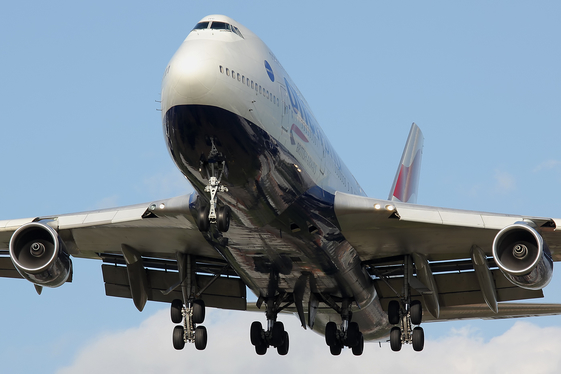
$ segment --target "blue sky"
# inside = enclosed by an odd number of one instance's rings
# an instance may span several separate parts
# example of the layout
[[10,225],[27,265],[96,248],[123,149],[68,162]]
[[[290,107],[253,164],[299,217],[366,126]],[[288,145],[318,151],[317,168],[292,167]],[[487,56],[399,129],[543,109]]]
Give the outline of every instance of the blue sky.
[[[268,44],[303,93],[327,136],[369,196],[386,198],[412,121],[424,131],[425,146],[418,204],[487,211],[561,217],[561,154],[558,147],[561,136],[561,81],[558,18],[561,8],[558,2],[527,3],[522,1],[472,2],[370,2],[320,3],[251,1],[161,2],[134,1],[81,3],[56,1],[7,2],[0,13],[0,136],[1,142],[0,220],[70,212],[137,203],[188,193],[191,189],[173,165],[164,144],[158,107],[161,78],[166,64],[194,24],[207,14],[224,13],[251,29]],[[36,295],[32,286],[24,281],[1,280],[0,362],[7,372],[55,371],[71,365],[86,365],[94,373],[99,362],[87,361],[87,353],[104,355],[106,363],[134,366],[142,362],[146,371],[167,370],[143,361],[167,360],[172,364],[194,365],[199,371],[217,364],[211,358],[224,353],[219,343],[233,348],[241,368],[289,364],[270,353],[258,359],[248,341],[249,324],[264,315],[213,312],[209,323],[209,349],[202,354],[192,349],[174,353],[171,343],[172,324],[167,320],[167,305],[151,303],[139,314],[130,300],[105,297],[99,262],[75,261],[74,283]],[[427,349],[420,356],[402,352],[402,358],[422,364],[455,345],[483,362],[487,352],[494,352],[496,360],[508,351],[511,337],[542,339],[555,348],[561,325],[561,316],[526,320],[522,325],[511,321],[445,323],[426,325]],[[346,364],[359,370],[372,369],[372,362],[392,363],[396,357],[387,346],[367,345],[364,357],[357,361],[349,352],[332,359],[320,336],[299,332],[297,319],[287,316],[291,334],[291,354],[328,367]],[[561,302],[561,277],[557,276],[545,290],[547,302]],[[541,372],[556,372],[561,365],[557,360]],[[155,330],[163,330],[163,347],[158,348]]]

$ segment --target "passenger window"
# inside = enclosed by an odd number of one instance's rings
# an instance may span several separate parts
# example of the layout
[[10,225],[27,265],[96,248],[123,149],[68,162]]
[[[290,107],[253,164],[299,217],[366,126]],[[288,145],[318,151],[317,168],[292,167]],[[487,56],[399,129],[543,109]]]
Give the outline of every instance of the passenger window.
[[230,69],[226,68],[226,75],[229,76],[230,74],[229,70]]
[[223,66],[219,66],[220,73],[224,73]]
[[254,83],[255,82],[251,81],[251,86],[252,90],[254,87]]
[[235,79],[235,73],[232,69],[232,78]]
[[245,84],[245,76],[242,75],[242,84]]
[[240,81],[241,81],[241,77],[239,73],[237,73],[237,80]]
[[262,86],[259,85],[259,93],[262,93]]

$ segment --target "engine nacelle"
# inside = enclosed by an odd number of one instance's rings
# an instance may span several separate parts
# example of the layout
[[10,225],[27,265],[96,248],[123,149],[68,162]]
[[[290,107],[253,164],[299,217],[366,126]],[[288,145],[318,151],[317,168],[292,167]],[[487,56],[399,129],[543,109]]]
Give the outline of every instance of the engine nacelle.
[[546,286],[551,280],[553,273],[553,263],[550,252],[541,235],[533,228],[527,224],[522,222],[518,222],[502,229],[496,236],[493,243],[492,253],[496,263],[509,281],[518,286],[526,289],[535,290],[540,290]]
[[11,238],[9,246],[9,251],[11,259],[15,267],[22,277],[37,285],[49,287],[58,287],[67,281],[72,271],[72,264],[69,256],[66,251],[64,244],[54,229],[44,223],[38,222],[32,222],[23,225],[16,230]]

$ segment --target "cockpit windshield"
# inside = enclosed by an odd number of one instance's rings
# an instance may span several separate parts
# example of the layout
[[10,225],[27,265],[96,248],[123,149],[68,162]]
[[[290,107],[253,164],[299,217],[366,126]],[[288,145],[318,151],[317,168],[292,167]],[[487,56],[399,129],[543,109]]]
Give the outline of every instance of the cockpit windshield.
[[232,32],[243,38],[243,36],[240,31],[237,27],[224,22],[214,21],[212,22],[206,21],[204,22],[199,22],[193,29],[193,30],[197,30],[208,29],[225,31]]
[[204,29],[208,28],[208,26],[210,22],[201,22],[197,24],[193,29],[194,30],[200,29]]

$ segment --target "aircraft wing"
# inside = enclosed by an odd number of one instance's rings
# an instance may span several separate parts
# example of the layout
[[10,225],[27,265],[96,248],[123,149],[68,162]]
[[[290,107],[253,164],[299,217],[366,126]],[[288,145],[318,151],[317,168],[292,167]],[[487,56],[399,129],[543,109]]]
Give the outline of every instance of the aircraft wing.
[[[54,228],[65,245],[66,252],[73,257],[98,259],[103,261],[102,269],[107,296],[133,298],[134,292],[143,282],[130,271],[132,262],[139,259],[146,270],[146,282],[141,290],[148,300],[167,302],[182,298],[176,253],[192,254],[196,258],[195,271],[203,274],[197,275],[199,290],[209,285],[201,297],[208,306],[230,309],[245,309],[246,288],[233,269],[228,268],[226,260],[203,238],[189,210],[189,195],[154,202],[124,207],[79,213],[23,219],[0,221],[0,277],[22,278],[20,274],[15,268],[8,254],[9,242],[14,232],[23,225],[33,222],[40,222]],[[146,300],[135,300],[138,309],[142,309]],[[215,280],[209,273],[217,275]]]
[[[493,242],[499,231],[518,222],[524,222],[535,228],[549,248],[553,261],[561,261],[561,219],[500,214],[440,208],[364,197],[337,192],[335,196],[335,212],[343,235],[358,252],[367,270],[374,278],[377,291],[384,308],[402,289],[405,271],[403,261],[405,255],[425,259],[429,270],[424,276],[415,263],[417,274],[412,292],[414,298],[424,298],[430,313],[443,319],[472,318],[480,315],[484,318],[504,318],[525,315],[544,315],[552,313],[552,309],[546,306],[520,312],[503,307],[500,302],[544,297],[541,289],[522,288],[512,283],[497,266],[492,256]],[[485,268],[478,273],[474,265],[473,248],[480,248]],[[483,314],[475,311],[477,304],[487,309]]]

